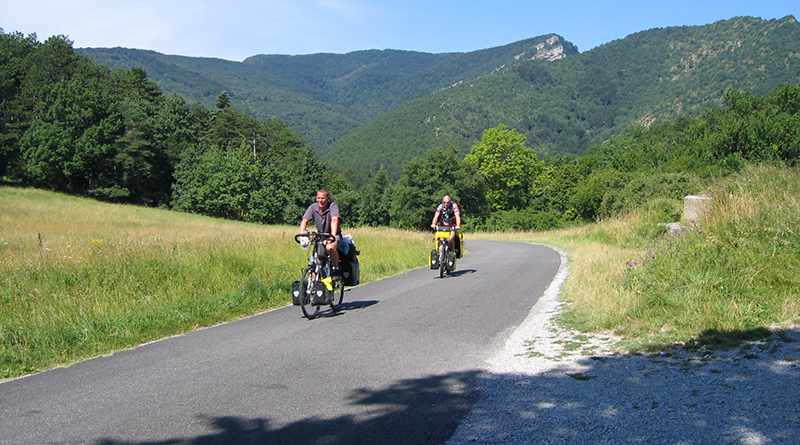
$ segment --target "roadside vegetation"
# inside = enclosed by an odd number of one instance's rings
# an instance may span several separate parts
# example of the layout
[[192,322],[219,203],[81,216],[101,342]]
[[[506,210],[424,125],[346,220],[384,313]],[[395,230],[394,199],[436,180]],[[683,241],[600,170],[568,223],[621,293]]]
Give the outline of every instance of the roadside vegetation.
[[560,247],[569,254],[570,275],[563,289],[564,298],[569,304],[562,320],[570,326],[587,331],[612,331],[624,337],[623,346],[635,350],[657,350],[675,344],[727,345],[768,333],[767,329],[800,323],[800,170],[777,165],[750,165],[741,172],[710,185],[705,192],[714,199],[714,207],[703,223],[685,235],[671,238],[664,233],[663,223],[676,221],[680,216],[680,201],[660,200],[629,213],[594,224],[546,232],[482,233],[478,237],[538,242]]
[[[265,226],[149,208],[105,203],[33,189],[0,187],[0,300],[0,378],[8,378],[108,352],[287,304],[290,300],[290,283],[297,278],[306,254],[292,241],[296,226]],[[361,252],[363,283],[419,266],[427,251],[429,238],[424,234],[393,229],[357,229],[351,231]]]

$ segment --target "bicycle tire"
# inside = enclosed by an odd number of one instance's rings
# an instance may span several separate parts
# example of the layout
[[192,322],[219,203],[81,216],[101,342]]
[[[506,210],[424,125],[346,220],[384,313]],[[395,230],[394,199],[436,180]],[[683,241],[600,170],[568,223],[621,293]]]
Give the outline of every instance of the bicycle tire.
[[439,252],[439,277],[442,278],[444,277],[447,267],[447,245],[441,242]]
[[316,282],[316,278],[311,276],[311,272],[310,268],[306,268],[301,279],[300,294],[300,304],[302,313],[307,319],[311,320],[317,317],[321,306],[313,304],[313,296],[309,294],[309,286],[313,289]]
[[334,286],[334,290],[333,299],[330,304],[331,310],[335,312],[337,311],[339,306],[342,304],[344,293],[344,285],[339,280],[338,286]]

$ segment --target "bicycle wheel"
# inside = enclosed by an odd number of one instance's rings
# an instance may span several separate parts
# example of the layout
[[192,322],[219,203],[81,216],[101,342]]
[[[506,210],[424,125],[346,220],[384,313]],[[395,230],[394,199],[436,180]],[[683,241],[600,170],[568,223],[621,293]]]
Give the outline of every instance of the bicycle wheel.
[[439,277],[442,278],[444,277],[447,267],[447,244],[441,243],[439,250]]
[[344,294],[344,285],[340,279],[335,282],[334,287],[333,294],[333,298],[330,304],[331,309],[335,312],[342,303]]
[[304,272],[301,281],[300,291],[301,295],[300,305],[303,315],[310,320],[314,318],[318,315],[321,306],[313,304],[314,297],[312,294],[316,286],[317,278],[315,274],[308,267]]

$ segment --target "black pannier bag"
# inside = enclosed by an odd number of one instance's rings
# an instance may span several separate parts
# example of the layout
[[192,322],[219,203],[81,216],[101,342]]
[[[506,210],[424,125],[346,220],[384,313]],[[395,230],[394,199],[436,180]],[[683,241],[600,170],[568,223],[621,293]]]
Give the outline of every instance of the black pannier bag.
[[292,284],[291,288],[292,294],[292,304],[295,305],[300,305],[301,291],[301,286],[300,281],[294,281]]
[[348,258],[343,258],[342,265],[342,274],[343,284],[347,286],[355,286],[359,284],[360,278],[359,262],[356,255],[352,255],[352,259]]
[[[342,281],[345,286],[355,286],[359,284],[360,280],[360,274],[358,256],[360,252],[357,249],[355,243],[350,235],[344,235],[342,238],[342,248],[346,242],[346,254],[341,255],[341,261]],[[343,251],[340,247],[340,253]]]

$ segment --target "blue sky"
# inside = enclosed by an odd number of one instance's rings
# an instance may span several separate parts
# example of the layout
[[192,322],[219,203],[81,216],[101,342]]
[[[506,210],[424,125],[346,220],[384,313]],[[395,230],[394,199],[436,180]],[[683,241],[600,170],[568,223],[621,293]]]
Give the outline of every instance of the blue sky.
[[6,31],[35,32],[41,40],[53,34],[67,34],[77,47],[119,46],[148,49],[166,53],[240,60],[253,54],[302,54],[318,52],[346,52],[360,49],[389,48],[432,52],[467,51],[495,46],[552,32],[560,34],[584,51],[631,33],[655,27],[704,24],[738,15],[750,15],[770,19],[800,14],[800,1],[683,0],[654,2],[648,1],[457,1],[441,0],[420,1],[316,0],[204,1],[104,0],[40,1],[0,0],[0,27]]

